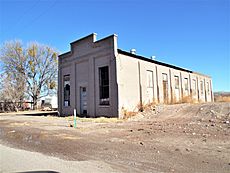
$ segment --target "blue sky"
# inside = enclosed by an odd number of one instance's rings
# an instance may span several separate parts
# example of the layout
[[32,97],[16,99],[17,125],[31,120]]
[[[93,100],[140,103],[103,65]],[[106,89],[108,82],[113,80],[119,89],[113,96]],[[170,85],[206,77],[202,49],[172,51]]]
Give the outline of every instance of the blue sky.
[[0,44],[6,41],[18,39],[26,43],[32,41],[36,41],[40,43],[47,44],[57,49],[62,53],[69,50],[69,43],[75,40],[94,32],[98,33],[98,39],[114,33],[118,34],[118,47],[124,50],[136,49],[138,54],[148,57],[155,55],[157,60],[189,69],[212,76],[213,80],[213,87],[214,91],[230,91],[230,0],[80,0],[0,0]]

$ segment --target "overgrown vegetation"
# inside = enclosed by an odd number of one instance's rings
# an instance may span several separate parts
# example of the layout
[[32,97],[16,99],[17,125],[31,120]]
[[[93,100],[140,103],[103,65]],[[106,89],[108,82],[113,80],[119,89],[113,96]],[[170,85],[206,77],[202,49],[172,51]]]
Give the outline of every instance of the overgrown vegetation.
[[214,93],[214,101],[217,102],[230,102],[230,92],[218,92]]
[[11,103],[22,102],[26,99],[32,99],[34,105],[33,108],[36,109],[38,100],[43,97],[56,92],[57,84],[57,52],[52,48],[48,46],[37,43],[31,43],[26,47],[19,41],[11,41],[3,44],[0,50],[0,65],[1,63],[0,76],[1,80],[0,87],[0,101],[5,102],[13,102]]

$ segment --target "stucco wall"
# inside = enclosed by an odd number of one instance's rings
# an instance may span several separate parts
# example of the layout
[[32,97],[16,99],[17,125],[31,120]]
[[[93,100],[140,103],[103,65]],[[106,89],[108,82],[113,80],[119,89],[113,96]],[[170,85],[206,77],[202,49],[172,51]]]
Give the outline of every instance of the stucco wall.
[[[188,101],[193,102],[200,102],[213,101],[212,82],[211,78],[204,75],[165,64],[141,59],[127,53],[119,53],[117,46],[117,35],[112,35],[103,39],[96,41],[96,34],[93,34],[71,43],[71,51],[59,56],[58,101],[58,108],[61,115],[72,115],[75,108],[80,115],[80,87],[86,87],[87,95],[87,115],[91,117],[101,116],[122,117],[125,112],[136,112],[148,104],[159,103],[164,103],[168,104]],[[109,93],[110,105],[99,105],[99,68],[105,66],[109,66]],[[64,88],[63,90],[64,83],[63,79],[64,75],[70,75],[70,106],[65,107],[64,104]],[[177,89],[175,87],[175,76],[179,77],[179,85]],[[188,84],[188,88],[185,90],[185,80]],[[201,80],[203,84],[203,94],[201,91]]]
[[[80,114],[80,87],[86,87],[87,95],[87,115],[91,117],[102,116],[118,116],[117,101],[117,92],[116,73],[114,51],[114,47],[116,47],[116,35],[113,35],[98,41],[96,41],[96,34],[92,34],[88,36],[72,43],[71,44],[71,51],[60,56],[59,57],[59,87],[58,91],[59,99],[59,112],[63,115],[69,115],[73,114],[73,110],[76,109],[78,114]],[[99,74],[98,69],[103,66],[109,66],[109,78],[110,86],[109,90],[110,94],[110,105],[104,106],[99,105]],[[63,84],[64,86],[63,76],[68,74],[70,75],[70,106],[65,107],[63,97],[64,97],[64,93]]]
[[[141,105],[143,106],[149,104],[152,99],[152,103],[167,103],[194,102],[208,102],[213,101],[212,93],[211,78],[207,76],[196,73],[180,70],[161,65],[146,61],[130,56],[122,54],[118,54],[116,59],[117,67],[118,96],[119,108],[119,114],[121,118],[125,112],[134,112],[139,110]],[[151,88],[147,85],[147,73],[149,74],[151,71],[153,75],[153,87]],[[163,75],[167,77],[167,90],[165,90],[167,94],[164,94],[163,79]],[[178,89],[175,88],[175,76],[179,76],[179,85]],[[203,87],[204,91],[201,94],[200,83],[201,79],[203,82]],[[186,79],[189,87],[185,90],[185,83]],[[152,98],[150,99],[149,92],[150,88],[153,94],[151,94]],[[194,80],[196,87],[191,84]],[[208,91],[207,84],[209,84],[209,93]]]
[[139,79],[138,64],[138,60],[124,55],[119,54],[117,57],[116,61],[117,65],[117,76],[118,90],[119,114],[122,115],[124,111],[128,110],[129,111],[138,111],[138,105],[140,102],[140,92]]

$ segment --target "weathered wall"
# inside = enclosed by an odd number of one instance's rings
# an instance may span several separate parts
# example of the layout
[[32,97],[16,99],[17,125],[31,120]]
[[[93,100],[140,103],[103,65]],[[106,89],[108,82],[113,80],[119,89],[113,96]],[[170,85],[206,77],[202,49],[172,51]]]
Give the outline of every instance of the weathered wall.
[[[92,117],[99,116],[107,116],[114,117],[118,116],[122,117],[125,112],[135,112],[139,110],[145,105],[155,103],[165,103],[167,104],[185,102],[200,102],[213,101],[212,88],[212,82],[210,77],[172,66],[154,61],[150,62],[126,53],[119,53],[117,46],[117,35],[112,35],[96,42],[96,34],[93,34],[71,43],[71,51],[59,56],[59,83],[58,94],[59,112],[63,115],[72,115],[75,108],[80,115],[80,87],[86,87],[87,93],[87,114]],[[99,68],[104,66],[109,66],[109,85],[110,105],[99,105]],[[70,74],[70,106],[64,106],[63,76]],[[175,76],[177,76],[179,80],[179,84],[177,88],[175,86]],[[185,84],[187,80],[187,90]]]
[[116,61],[117,65],[117,77],[118,89],[119,115],[120,113],[121,117],[125,110],[130,111],[138,111],[138,107],[140,102],[140,94],[141,96],[140,89],[139,80],[138,64],[138,60],[124,55],[119,54],[117,57]]
[[[59,100],[59,112],[63,115],[72,115],[75,107],[78,115],[80,112],[80,87],[86,87],[87,95],[87,114],[92,117],[105,115],[108,116],[117,116],[117,95],[116,72],[114,54],[114,49],[116,46],[116,42],[117,40],[116,35],[113,35],[98,41],[96,41],[96,34],[92,34],[88,36],[72,43],[71,44],[71,51],[60,56],[59,57],[59,88],[58,92]],[[99,105],[99,74],[98,69],[103,66],[109,66],[110,98],[110,105],[104,106]],[[64,107],[64,101],[63,76],[68,74],[70,75],[70,106]]]
[[[118,97],[119,107],[119,114],[121,118],[125,112],[133,112],[138,111],[141,105],[143,106],[152,103],[164,103],[169,104],[173,103],[190,102],[206,102],[213,101],[212,97],[212,93],[211,78],[207,76],[196,73],[193,73],[176,69],[161,65],[146,61],[130,56],[119,53],[116,60],[117,64]],[[153,82],[152,87],[149,87],[147,76],[152,73]],[[179,87],[175,89],[175,76],[178,76],[179,80]],[[203,92],[201,94],[200,81],[203,81]],[[185,83],[187,79],[188,89],[185,88]],[[164,78],[167,78],[167,82],[163,82]],[[191,83],[195,81],[195,84]]]

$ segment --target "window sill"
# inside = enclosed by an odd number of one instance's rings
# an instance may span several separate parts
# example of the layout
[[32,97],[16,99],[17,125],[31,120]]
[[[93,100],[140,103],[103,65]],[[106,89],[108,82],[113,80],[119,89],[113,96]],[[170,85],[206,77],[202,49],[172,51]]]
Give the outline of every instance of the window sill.
[[99,105],[100,108],[106,108],[110,107],[110,105]]

